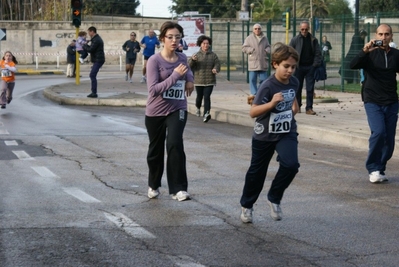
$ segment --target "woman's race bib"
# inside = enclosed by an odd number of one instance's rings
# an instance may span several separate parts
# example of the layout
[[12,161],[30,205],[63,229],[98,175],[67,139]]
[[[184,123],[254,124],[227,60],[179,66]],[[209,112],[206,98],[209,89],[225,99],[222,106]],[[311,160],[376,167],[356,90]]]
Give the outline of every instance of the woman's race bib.
[[186,81],[184,80],[178,80],[176,84],[163,93],[163,97],[164,99],[183,100],[185,99],[185,94],[184,96],[185,89],[185,85]]
[[291,126],[292,116],[292,110],[288,110],[283,112],[277,113],[271,113],[269,123],[269,133],[279,134],[280,133],[286,133],[290,132]]

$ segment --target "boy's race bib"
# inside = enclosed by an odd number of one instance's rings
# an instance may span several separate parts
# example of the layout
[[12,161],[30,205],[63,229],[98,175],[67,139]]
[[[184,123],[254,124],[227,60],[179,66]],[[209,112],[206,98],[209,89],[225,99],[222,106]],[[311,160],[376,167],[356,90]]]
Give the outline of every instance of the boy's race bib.
[[277,113],[271,113],[269,123],[269,133],[279,134],[280,133],[286,133],[290,132],[291,126],[292,116],[293,118],[292,110],[288,110],[283,112]]
[[164,99],[183,100],[185,99],[185,94],[184,96],[185,89],[185,85],[186,81],[184,80],[178,80],[176,84],[163,93],[163,97]]

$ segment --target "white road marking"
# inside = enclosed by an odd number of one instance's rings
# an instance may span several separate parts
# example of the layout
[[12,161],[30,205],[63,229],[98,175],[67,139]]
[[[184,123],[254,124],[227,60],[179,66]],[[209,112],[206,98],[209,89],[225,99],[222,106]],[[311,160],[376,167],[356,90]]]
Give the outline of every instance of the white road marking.
[[42,177],[51,178],[60,178],[57,175],[52,172],[47,168],[43,166],[35,166],[31,168]]
[[194,262],[196,261],[190,257],[185,255],[171,256],[169,254],[168,258],[172,260],[177,266],[186,267],[205,267],[205,266]]
[[97,203],[101,202],[101,201],[93,197],[81,190],[77,188],[63,188],[64,191],[68,194],[78,199],[83,202],[88,203]]
[[0,135],[9,135],[9,132],[8,131],[4,129],[0,129]]
[[17,141],[13,140],[11,141],[4,141],[7,146],[18,146],[18,145]]
[[108,213],[104,213],[105,217],[112,222],[117,226],[123,230],[128,234],[135,238],[142,238],[140,239],[149,238],[156,238],[154,235],[124,215],[124,214],[116,212],[112,214]]
[[310,158],[304,158],[302,159],[306,159],[310,161],[321,163],[332,166],[342,167],[343,166],[350,169],[355,169],[358,167],[347,166],[349,165],[344,165],[344,163],[335,163],[327,161],[314,159]]
[[34,158],[32,158],[29,154],[22,150],[20,151],[12,151],[19,159],[24,160],[34,160]]

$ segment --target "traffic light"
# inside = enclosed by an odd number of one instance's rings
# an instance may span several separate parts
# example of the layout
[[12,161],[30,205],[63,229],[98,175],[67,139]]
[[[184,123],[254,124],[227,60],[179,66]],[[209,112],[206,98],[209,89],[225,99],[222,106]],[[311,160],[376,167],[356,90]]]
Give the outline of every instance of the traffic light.
[[72,23],[77,29],[81,24],[81,15],[83,7],[83,0],[71,0],[72,21]]
[[290,12],[283,12],[282,15],[282,26],[288,28],[286,29],[290,29]]

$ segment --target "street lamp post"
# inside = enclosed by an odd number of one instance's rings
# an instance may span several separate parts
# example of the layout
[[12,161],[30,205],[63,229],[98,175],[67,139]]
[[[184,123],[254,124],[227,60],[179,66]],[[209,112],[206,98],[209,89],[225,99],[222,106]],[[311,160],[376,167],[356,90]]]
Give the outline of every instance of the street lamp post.
[[252,22],[253,15],[253,11],[255,4],[253,3],[250,4],[251,11],[250,22]]

